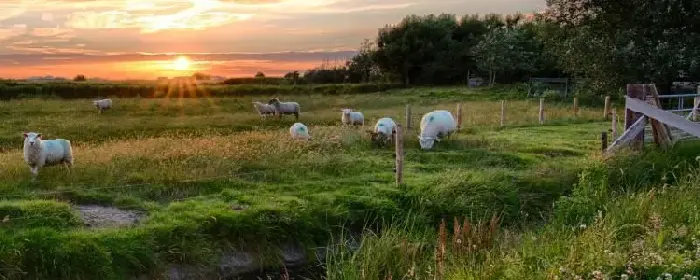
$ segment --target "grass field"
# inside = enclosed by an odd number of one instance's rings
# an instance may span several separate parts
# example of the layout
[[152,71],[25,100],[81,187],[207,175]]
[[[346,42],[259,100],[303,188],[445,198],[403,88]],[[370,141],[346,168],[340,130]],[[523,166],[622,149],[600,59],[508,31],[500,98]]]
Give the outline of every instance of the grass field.
[[[456,279],[511,278],[488,267],[501,267],[524,246],[538,252],[536,243],[521,242],[532,228],[548,218],[556,201],[558,211],[569,206],[556,200],[574,191],[580,172],[599,165],[599,134],[610,126],[602,120],[601,108],[581,108],[578,117],[573,117],[569,103],[547,103],[547,124],[537,125],[538,101],[521,99],[523,93],[507,90],[470,90],[459,88],[400,89],[376,94],[326,96],[319,95],[291,96],[282,99],[298,101],[303,109],[300,121],[309,126],[313,141],[292,141],[287,133],[294,117],[261,121],[250,101],[265,101],[274,96],[188,99],[115,99],[115,109],[99,115],[88,100],[20,99],[0,103],[0,218],[7,217],[0,225],[0,279],[126,279],[143,275],[156,279],[171,263],[205,267],[215,265],[222,252],[238,248],[255,253],[264,265],[277,265],[280,261],[277,251],[281,244],[298,243],[308,249],[324,245],[344,233],[359,233],[369,229],[385,228],[382,235],[368,234],[356,257],[332,254],[328,272],[329,279],[384,279],[390,270],[372,266],[387,264],[403,274],[411,267],[411,258],[393,262],[390,248],[403,240],[427,242],[414,261],[421,261],[420,274],[430,270],[436,228],[442,218],[469,217],[472,221],[499,215],[502,227],[519,232],[518,242],[498,242],[499,249],[448,271]],[[454,111],[460,101],[463,107],[463,130],[431,151],[420,151],[415,128],[406,133],[405,185],[394,186],[394,149],[373,147],[365,130],[378,119],[387,115],[404,124],[404,106],[411,103],[415,127],[422,114],[436,108]],[[71,174],[61,167],[44,168],[34,183],[22,158],[22,131],[42,132],[46,139],[63,138],[71,140],[76,163]],[[85,228],[73,206],[95,204],[142,211],[146,217],[135,227],[98,229]],[[348,128],[340,126],[340,108],[362,110],[368,120],[365,128]],[[522,273],[545,272],[544,265],[522,256]],[[498,128],[501,99],[507,99],[506,128]],[[555,236],[551,240],[560,240],[562,246],[587,237]],[[630,195],[629,204],[642,198]],[[561,221],[574,219],[561,213]]]

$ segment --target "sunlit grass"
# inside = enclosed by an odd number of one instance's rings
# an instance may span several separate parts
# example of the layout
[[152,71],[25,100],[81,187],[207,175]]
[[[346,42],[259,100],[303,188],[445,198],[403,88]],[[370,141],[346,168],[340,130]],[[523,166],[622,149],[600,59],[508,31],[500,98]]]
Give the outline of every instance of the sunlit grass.
[[[51,242],[37,242],[20,257],[11,257],[11,265],[36,265],[39,276],[62,274],[73,280],[76,275],[122,279],[125,274],[162,269],[162,262],[177,261],[199,265],[215,263],[216,252],[245,243],[253,247],[292,241],[321,246],[342,227],[356,233],[372,221],[400,219],[410,211],[421,214],[417,227],[431,226],[444,215],[484,217],[498,211],[507,225],[519,225],[535,219],[561,195],[569,192],[579,170],[587,166],[591,154],[597,153],[599,132],[607,128],[599,108],[584,108],[574,117],[570,103],[547,103],[547,124],[538,124],[538,102],[522,98],[523,93],[447,88],[423,88],[373,94],[328,96],[316,94],[280,97],[301,103],[300,121],[309,126],[312,141],[292,141],[287,128],[296,121],[290,116],[261,120],[251,104],[254,100],[265,102],[274,96],[226,98],[178,98],[180,93],[168,93],[169,98],[114,99],[114,108],[99,115],[88,100],[20,99],[0,103],[0,196],[16,203],[40,199],[57,200],[61,203],[12,215],[15,219],[76,204],[98,204],[146,210],[148,218],[135,229],[88,231],[70,222],[60,226],[73,229],[69,233],[49,230],[41,234],[52,237]],[[37,182],[31,182],[29,170],[22,158],[22,131],[42,132],[46,139],[61,138],[72,140],[75,164],[72,174],[55,167],[42,168]],[[413,128],[406,132],[405,186],[395,187],[393,147],[373,148],[366,133],[377,119],[388,116],[405,125],[405,104],[411,104]],[[462,103],[463,129],[431,151],[421,151],[416,138],[421,115],[437,108],[456,112],[457,104]],[[0,240],[12,243],[36,235],[37,223],[18,223],[0,231]],[[367,119],[365,128],[341,127],[340,108],[351,108],[362,111]],[[501,99],[507,99],[506,128],[499,127]],[[96,241],[59,249],[61,242],[76,239]],[[0,247],[0,258],[14,256],[14,247]],[[117,252],[91,259],[90,250]],[[82,268],[73,274],[63,269],[72,265]],[[245,205],[245,211],[231,211],[232,205]],[[120,242],[113,243],[114,236],[124,236]],[[63,262],[67,265],[53,266],[53,261]]]

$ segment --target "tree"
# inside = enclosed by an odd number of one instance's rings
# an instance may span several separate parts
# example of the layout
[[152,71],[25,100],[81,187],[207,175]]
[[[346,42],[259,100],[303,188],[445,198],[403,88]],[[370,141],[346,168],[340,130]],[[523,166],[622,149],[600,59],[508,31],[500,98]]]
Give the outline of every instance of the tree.
[[625,84],[644,81],[656,82],[668,91],[672,82],[678,78],[700,77],[700,64],[697,59],[700,55],[700,12],[700,1],[688,0],[629,0],[625,1],[581,0],[547,0],[547,18],[556,26],[549,29],[550,35],[546,45],[559,57],[559,64],[570,73],[586,77],[591,80],[593,86],[600,92],[613,88],[619,88]]
[[291,71],[293,72],[289,72],[284,75],[284,78],[288,80],[292,80],[293,84],[297,85],[296,84],[298,83],[300,75],[299,71]]
[[254,78],[257,80],[259,80],[261,85],[264,84],[265,80],[266,77],[264,73],[260,71],[259,71],[255,74]]
[[197,72],[193,74],[193,76],[195,79],[196,80],[210,80],[211,78],[211,76],[210,75],[198,72]]
[[78,82],[82,82],[87,80],[85,76],[86,75],[80,74],[76,76],[75,76],[73,80],[73,81]]
[[366,39],[362,44],[358,54],[352,57],[351,60],[346,63],[346,66],[348,70],[348,74],[350,82],[355,83],[366,83],[370,81],[370,78],[372,69],[375,65],[376,48],[374,48],[374,43]]
[[534,70],[532,66],[534,61],[535,55],[528,47],[528,43],[524,33],[521,29],[502,28],[495,29],[485,36],[482,41],[477,44],[474,49],[474,53],[478,63],[477,64],[480,69],[489,73],[489,84],[494,85],[497,73],[501,73],[517,71],[530,71]]

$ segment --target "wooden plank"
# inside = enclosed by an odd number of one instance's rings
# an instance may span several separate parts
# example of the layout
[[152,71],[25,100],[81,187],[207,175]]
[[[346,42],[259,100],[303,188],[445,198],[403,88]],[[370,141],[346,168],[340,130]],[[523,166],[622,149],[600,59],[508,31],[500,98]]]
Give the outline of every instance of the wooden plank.
[[604,105],[604,119],[607,120],[610,114],[611,101],[611,97],[610,96],[606,96],[605,98]]
[[617,139],[608,147],[606,152],[609,153],[614,151],[621,147],[633,142],[637,141],[637,135],[643,135],[646,124],[646,117],[642,116],[626,130],[625,130],[621,136]]
[[642,113],[650,118],[653,118],[661,122],[670,126],[675,127],[697,137],[700,137],[700,124],[694,123],[676,114],[652,107],[644,102],[633,98],[626,97],[627,109],[636,112]]

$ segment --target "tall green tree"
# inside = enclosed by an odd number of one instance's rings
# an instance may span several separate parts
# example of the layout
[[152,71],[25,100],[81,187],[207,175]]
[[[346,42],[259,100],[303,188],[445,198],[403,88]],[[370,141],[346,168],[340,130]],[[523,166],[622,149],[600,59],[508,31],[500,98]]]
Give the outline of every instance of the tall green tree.
[[477,59],[477,64],[482,71],[488,72],[489,76],[489,82],[492,86],[495,82],[497,73],[505,73],[519,71],[535,71],[533,65],[537,56],[532,50],[526,37],[524,32],[520,29],[510,28],[500,28],[493,30],[483,38],[483,40],[476,45],[474,49],[474,53]]
[[548,0],[547,16],[557,27],[550,29],[548,46],[557,56],[562,67],[571,73],[588,78],[596,88],[601,91],[612,88],[618,88],[627,83],[647,81],[656,82],[668,91],[672,82],[677,79],[700,78],[699,68],[700,44],[700,1],[692,0],[628,0],[624,1],[600,0]]

